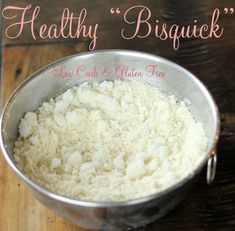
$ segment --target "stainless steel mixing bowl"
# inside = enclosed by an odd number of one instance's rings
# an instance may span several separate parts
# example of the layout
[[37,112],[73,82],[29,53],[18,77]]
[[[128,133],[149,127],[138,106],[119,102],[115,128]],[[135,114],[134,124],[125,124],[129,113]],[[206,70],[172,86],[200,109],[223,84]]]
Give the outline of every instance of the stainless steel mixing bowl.
[[[152,222],[159,218],[175,207],[185,196],[189,191],[192,184],[203,167],[208,163],[207,178],[209,185],[214,178],[216,162],[216,145],[219,133],[219,117],[216,105],[210,94],[206,88],[194,75],[183,68],[163,58],[144,53],[124,50],[104,50],[102,51],[88,52],[72,56],[53,63],[40,70],[25,81],[17,88],[8,101],[3,111],[0,123],[1,129],[1,147],[6,160],[11,167],[15,172],[32,190],[38,200],[48,207],[54,210],[60,215],[76,225],[89,229],[110,230],[121,230],[135,228]],[[184,100],[187,104],[196,119],[202,123],[209,141],[206,153],[203,157],[201,163],[197,166],[188,166],[191,170],[190,174],[184,179],[166,190],[142,198],[120,202],[112,202],[108,203],[76,200],[53,193],[41,187],[31,180],[17,167],[13,157],[13,149],[14,143],[18,135],[18,126],[20,120],[26,112],[35,110],[42,102],[62,93],[68,88],[76,84],[86,81],[90,82],[94,81],[113,80],[118,77],[127,80],[134,78],[148,83],[164,91],[176,95],[180,100]],[[132,73],[133,77],[126,77],[126,75],[131,74],[132,69],[143,74],[143,76],[136,77],[137,74]],[[150,77],[154,67],[154,76]]]

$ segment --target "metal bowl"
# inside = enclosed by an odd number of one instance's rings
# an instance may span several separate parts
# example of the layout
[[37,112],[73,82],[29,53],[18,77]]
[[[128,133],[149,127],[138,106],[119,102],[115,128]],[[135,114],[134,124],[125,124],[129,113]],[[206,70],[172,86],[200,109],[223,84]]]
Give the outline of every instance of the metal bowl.
[[[216,162],[216,146],[219,134],[219,116],[217,107],[211,95],[206,88],[194,75],[178,65],[163,58],[145,53],[122,50],[105,50],[101,51],[89,52],[68,57],[53,63],[43,68],[23,82],[14,92],[8,101],[3,111],[0,123],[1,135],[1,147],[6,160],[11,167],[15,172],[32,190],[38,200],[48,207],[54,210],[61,216],[67,219],[78,226],[90,229],[107,230],[121,230],[139,227],[154,221],[162,216],[175,207],[186,195],[189,191],[191,186],[204,166],[208,163],[207,176],[207,181],[210,185],[214,177]],[[135,78],[140,81],[144,81],[168,93],[172,93],[180,99],[185,101],[193,114],[196,120],[201,122],[209,140],[206,153],[198,166],[188,166],[191,170],[189,175],[185,178],[171,187],[155,194],[140,198],[121,202],[100,202],[76,200],[53,193],[38,185],[29,179],[17,166],[13,157],[13,151],[14,143],[19,134],[18,129],[19,121],[27,111],[33,111],[43,102],[62,93],[67,89],[75,84],[79,84],[85,81],[92,82],[94,81],[113,80],[120,77],[123,81]],[[141,72],[144,76],[137,76]]]

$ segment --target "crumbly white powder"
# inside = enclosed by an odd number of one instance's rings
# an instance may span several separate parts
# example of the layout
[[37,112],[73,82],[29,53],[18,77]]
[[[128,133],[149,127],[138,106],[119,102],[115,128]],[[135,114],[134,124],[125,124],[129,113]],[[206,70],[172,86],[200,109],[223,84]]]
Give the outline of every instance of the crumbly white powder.
[[196,122],[188,109],[183,102],[178,102],[173,95],[167,95],[145,83],[138,81],[106,81],[92,84],[85,83],[70,89],[56,98],[44,103],[34,112],[28,112],[21,120],[19,127],[20,136],[15,143],[15,160],[24,173],[37,183],[52,191],[72,198],[99,201],[117,201],[136,198],[155,193],[176,183],[190,173],[203,157],[207,144],[207,139],[200,123]]

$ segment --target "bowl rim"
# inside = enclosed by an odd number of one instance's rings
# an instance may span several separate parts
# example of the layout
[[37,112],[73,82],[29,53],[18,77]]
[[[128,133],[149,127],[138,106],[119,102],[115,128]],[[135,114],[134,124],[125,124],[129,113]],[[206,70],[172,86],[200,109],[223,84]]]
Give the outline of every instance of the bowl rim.
[[[216,148],[219,136],[220,130],[220,118],[218,108],[215,101],[213,97],[205,85],[192,73],[183,67],[167,59],[157,55],[139,51],[119,49],[103,49],[105,50],[100,50],[83,52],[69,56],[63,58],[55,61],[43,67],[37,71],[32,74],[27,78],[16,88],[8,99],[5,105],[1,114],[0,123],[0,144],[2,151],[3,155],[10,166],[17,175],[28,185],[36,191],[51,198],[55,200],[75,206],[92,207],[99,207],[103,208],[112,207],[117,207],[140,204],[157,198],[165,195],[179,188],[198,174],[209,158],[211,154]],[[212,138],[213,142],[211,144],[207,149],[208,150],[206,154],[199,164],[194,169],[192,172],[172,186],[149,195],[133,199],[118,201],[103,201],[81,200],[75,199],[60,195],[45,188],[41,186],[33,181],[22,172],[12,160],[10,157],[11,154],[6,150],[4,142],[3,130],[3,126],[9,107],[14,99],[23,88],[30,82],[51,68],[58,65],[69,61],[75,58],[78,58],[86,56],[94,55],[96,54],[102,55],[103,54],[107,55],[108,54],[125,55],[140,56],[144,58],[151,58],[157,61],[165,64],[177,69],[192,79],[206,96],[213,110],[213,113],[216,120],[215,125],[215,133]]]

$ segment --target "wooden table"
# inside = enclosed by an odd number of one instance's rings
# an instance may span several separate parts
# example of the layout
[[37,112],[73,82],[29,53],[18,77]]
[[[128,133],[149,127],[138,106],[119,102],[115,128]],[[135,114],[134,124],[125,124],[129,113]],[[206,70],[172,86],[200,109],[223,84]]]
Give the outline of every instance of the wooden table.
[[[87,24],[96,22],[100,24],[99,38],[96,49],[113,48],[130,49],[144,51],[163,56],[175,62],[180,64],[194,73],[201,79],[210,90],[215,98],[220,110],[222,123],[220,140],[218,145],[219,163],[215,183],[211,186],[206,185],[204,170],[199,180],[188,197],[173,211],[158,221],[137,230],[158,230],[162,231],[173,230],[235,230],[235,96],[235,20],[234,15],[222,14],[219,22],[224,28],[224,33],[222,37],[216,40],[202,40],[198,39],[181,41],[181,47],[179,51],[173,51],[170,41],[161,41],[151,36],[145,39],[125,40],[120,37],[120,30],[124,25],[121,15],[110,15],[109,8],[118,6],[122,10],[134,5],[142,4],[151,8],[153,14],[161,20],[183,24],[195,18],[207,23],[209,15],[215,8],[234,7],[234,0],[217,0],[193,1],[183,0],[179,2],[167,0],[151,1],[138,0],[124,1],[109,0],[91,1],[82,0],[62,1],[47,1],[43,0],[38,3],[41,7],[40,20],[37,21],[37,25],[45,22],[58,23],[62,9],[68,7],[75,12],[86,6],[88,10]],[[31,74],[48,63],[66,56],[88,50],[89,39],[61,39],[53,40],[33,41],[27,28],[19,39],[13,40],[8,39],[4,35],[2,41],[2,67],[1,98],[3,105],[11,93],[21,82]],[[83,229],[74,226],[65,221],[43,206],[34,198],[30,191],[25,185],[13,172],[7,164],[2,155],[0,155],[0,231],[60,231],[64,230],[71,231],[82,231]],[[2,6],[12,5],[25,6],[33,1],[24,0],[14,1],[6,0]],[[5,28],[10,22],[4,21]],[[37,5],[34,1],[33,6]]]

